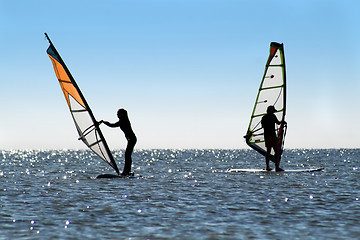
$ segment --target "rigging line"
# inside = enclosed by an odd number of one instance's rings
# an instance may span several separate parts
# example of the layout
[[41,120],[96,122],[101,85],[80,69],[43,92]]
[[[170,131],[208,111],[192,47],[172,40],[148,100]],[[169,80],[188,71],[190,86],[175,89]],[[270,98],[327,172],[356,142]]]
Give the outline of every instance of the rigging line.
[[284,146],[286,133],[287,131],[287,124],[284,124],[283,129],[284,133],[283,134],[282,145],[282,149]]
[[[261,128],[263,127],[256,129],[257,130],[252,130],[253,134],[254,133],[264,128]],[[259,124],[259,123],[258,122],[258,124]]]
[[[260,120],[254,127],[254,129],[256,129],[261,122]],[[252,130],[254,132],[258,131],[259,130],[263,128],[261,127],[256,130]]]
[[278,96],[273,105],[277,105],[276,104],[278,101],[282,93],[283,89],[283,87],[280,91],[280,94],[279,92]]
[[[79,129],[79,133],[80,137],[79,136],[78,140],[85,140],[85,137],[89,134],[95,130],[96,131],[95,125],[94,124],[89,126],[89,127],[84,130],[81,130],[80,127],[78,127],[77,123],[75,123],[78,129]],[[74,115],[73,118],[75,119]],[[92,128],[94,129],[91,129]]]
[[[98,142],[102,142],[101,137],[99,141],[99,137],[97,133],[98,133],[98,130],[96,126],[95,127],[95,135],[96,139]],[[107,159],[107,158],[102,149],[100,146],[100,143],[99,145],[99,149],[104,158]],[[110,159],[111,165],[112,167],[112,163]]]
[[[97,130],[95,127],[95,125],[91,125],[83,131],[82,132],[84,136],[88,135],[90,133],[94,131],[92,130]],[[92,128],[94,129],[91,129]]]
[[[100,138],[99,140],[98,133],[98,129],[94,126],[96,125],[91,125],[91,126],[84,130],[83,133],[79,139],[80,140],[88,142],[86,138],[85,138],[86,136],[94,131],[95,131],[95,135],[96,141],[91,144],[88,143],[87,145],[91,148],[96,145],[99,145],[99,147],[100,153],[95,151],[92,149],[95,153],[104,159],[104,160],[107,159],[107,158],[102,149],[100,145],[101,142],[103,142],[104,141]],[[92,129],[90,128],[94,127],[94,129]],[[90,131],[87,130],[91,129]],[[87,133],[84,132],[88,131]],[[108,162],[107,160],[106,162]]]
[[264,135],[262,134],[253,134],[253,137],[262,136]]

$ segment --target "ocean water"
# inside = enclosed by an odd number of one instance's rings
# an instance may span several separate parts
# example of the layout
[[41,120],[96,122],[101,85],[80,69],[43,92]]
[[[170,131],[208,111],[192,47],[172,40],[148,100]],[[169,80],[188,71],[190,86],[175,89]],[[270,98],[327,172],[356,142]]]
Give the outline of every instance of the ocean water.
[[[315,167],[326,167],[323,172],[305,173],[226,173],[227,168],[262,168],[266,165],[263,157],[251,150],[136,150],[133,155],[133,170],[143,177],[134,179],[94,179],[98,174],[115,173],[108,165],[88,151],[63,150],[59,151],[38,151],[22,150],[0,151],[0,239],[360,239],[360,184],[359,177],[360,149],[334,149],[322,150],[298,149],[285,151],[282,160],[282,167],[286,169],[295,169]],[[123,151],[114,151],[114,156],[121,170],[123,165]]]

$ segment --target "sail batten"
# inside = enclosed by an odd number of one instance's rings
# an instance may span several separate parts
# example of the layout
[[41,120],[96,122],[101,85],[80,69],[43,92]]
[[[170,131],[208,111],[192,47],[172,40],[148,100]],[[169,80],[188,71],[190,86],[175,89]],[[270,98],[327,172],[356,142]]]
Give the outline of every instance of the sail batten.
[[285,86],[283,85],[278,85],[280,86],[266,87],[259,89],[262,90],[268,90],[278,88],[282,88]]
[[[261,122],[262,117],[266,114],[267,107],[273,105],[276,110],[275,114],[279,121],[285,122],[286,106],[286,78],[285,61],[283,44],[272,42],[270,45],[270,54],[265,66],[265,70],[258,92],[245,138],[246,138],[246,143],[252,148],[264,156],[266,155],[266,150],[264,138],[264,134]],[[284,137],[286,129],[286,125],[283,123],[276,129],[278,141],[278,145],[282,153],[284,141]],[[272,149],[271,158],[274,159],[274,152]]]
[[72,113],[85,112],[87,111],[84,109],[82,110],[71,110]]
[[120,174],[117,166],[112,155],[103,135],[91,110],[79,88],[67,67],[46,33],[44,33],[50,44],[47,50],[47,54],[52,62],[56,76],[58,80],[68,105],[75,125],[79,135],[79,140],[81,140],[98,156],[107,163],[119,174]]
[[94,144],[89,145],[89,147],[92,147],[102,142],[101,141],[100,139],[99,141],[92,143]]
[[277,67],[283,67],[284,65],[283,64],[277,65],[278,64],[274,64],[272,65],[270,64],[265,66],[270,67],[268,66]]

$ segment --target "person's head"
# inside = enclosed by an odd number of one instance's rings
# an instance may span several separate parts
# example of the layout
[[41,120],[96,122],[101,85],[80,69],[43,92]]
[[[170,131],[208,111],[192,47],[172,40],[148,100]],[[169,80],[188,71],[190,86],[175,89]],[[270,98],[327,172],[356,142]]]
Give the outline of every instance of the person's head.
[[272,106],[268,106],[267,111],[267,113],[272,114],[270,113],[275,113],[276,111],[275,107],[271,105]]
[[125,116],[127,116],[127,111],[124,109],[119,109],[117,113],[117,115],[119,119]]

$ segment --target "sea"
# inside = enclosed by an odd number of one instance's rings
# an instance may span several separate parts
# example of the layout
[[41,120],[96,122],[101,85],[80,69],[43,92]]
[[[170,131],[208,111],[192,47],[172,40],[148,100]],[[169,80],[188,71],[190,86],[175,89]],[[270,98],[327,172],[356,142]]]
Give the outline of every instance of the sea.
[[[95,179],[98,174],[116,173],[109,165],[88,150],[0,150],[0,239],[197,239],[360,239],[360,149],[285,149],[280,166],[285,169],[302,169],[324,167],[324,172],[253,172],[231,173],[226,171],[231,168],[265,168],[265,159],[253,150],[189,149],[151,149],[149,150],[136,150],[133,154],[133,172],[142,176],[135,178],[119,178]],[[112,151],[120,170],[123,168],[124,150]]]

